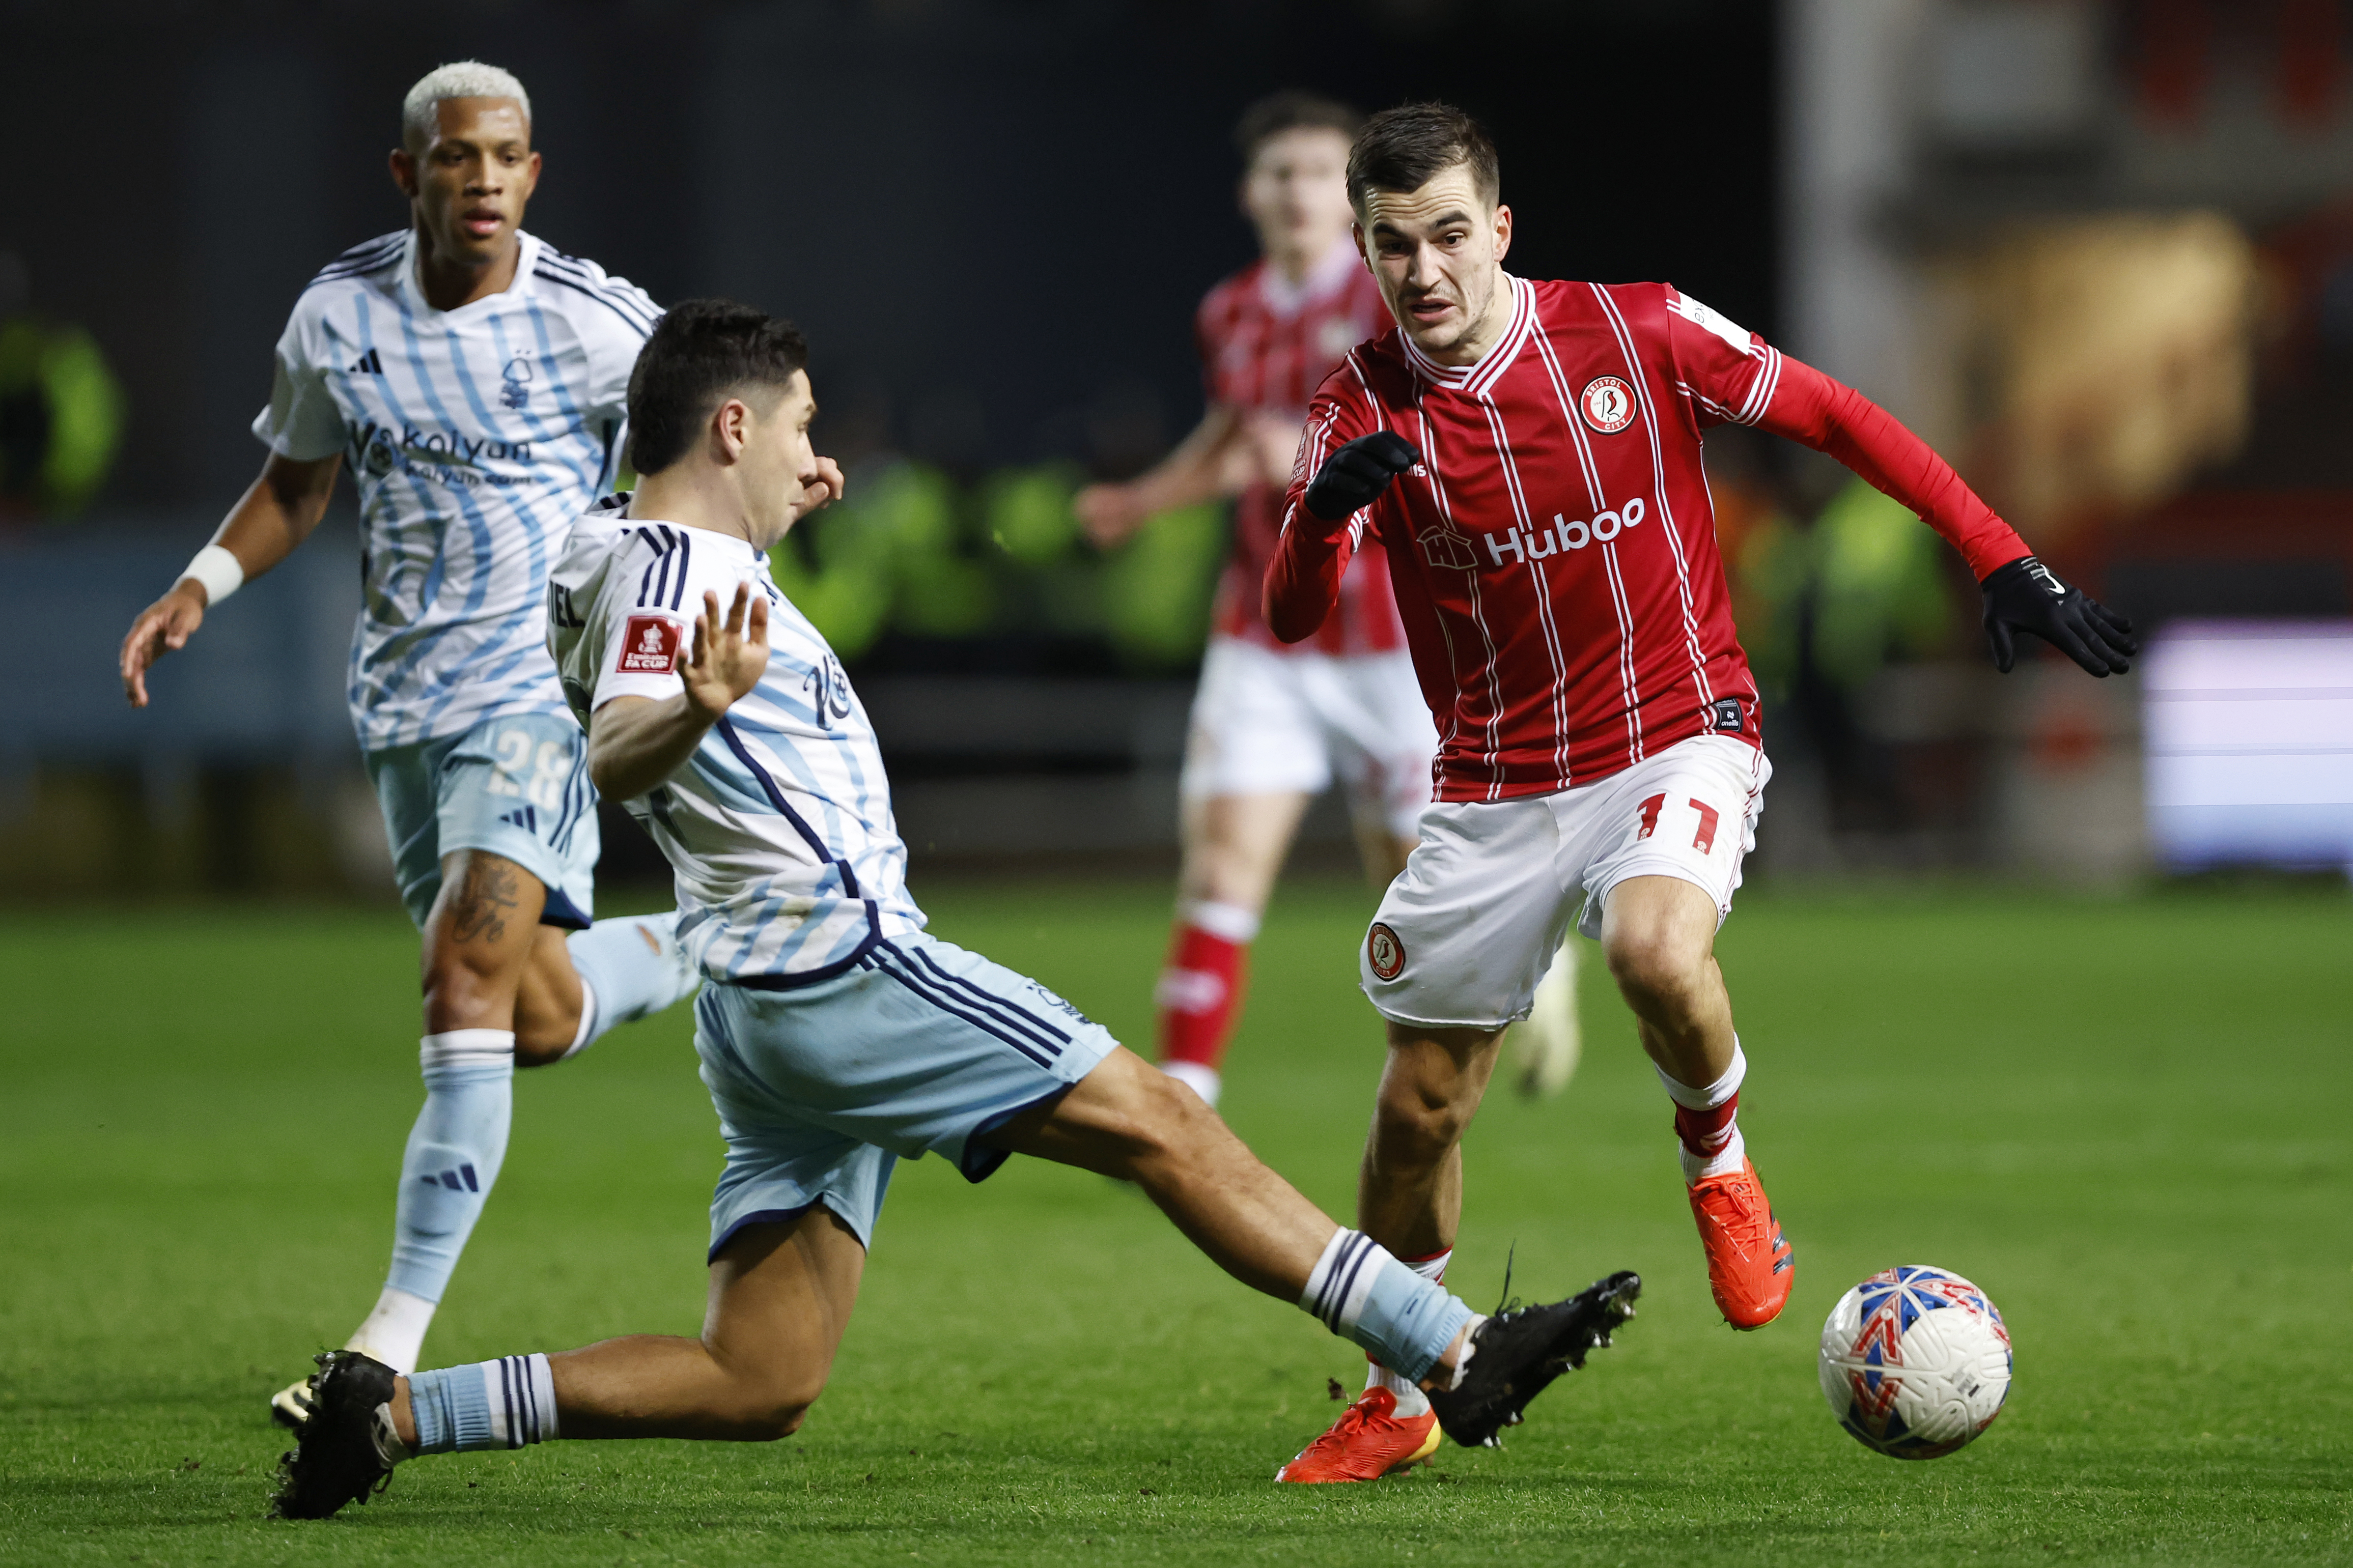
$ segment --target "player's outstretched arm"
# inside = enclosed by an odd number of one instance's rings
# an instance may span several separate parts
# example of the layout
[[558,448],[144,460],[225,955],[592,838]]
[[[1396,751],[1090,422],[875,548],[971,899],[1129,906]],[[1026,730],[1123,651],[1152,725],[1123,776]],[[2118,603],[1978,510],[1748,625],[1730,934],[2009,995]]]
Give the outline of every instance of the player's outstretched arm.
[[[1340,583],[1355,543],[1354,517],[1379,499],[1398,475],[1409,471],[1421,460],[1417,448],[1395,432],[1384,429],[1350,440],[1329,451],[1303,485],[1296,477],[1286,505],[1283,531],[1263,587],[1262,614],[1271,630],[1283,643],[1298,642],[1314,634],[1337,601]],[[1311,423],[1311,454],[1327,447],[1332,432],[1329,421],[1320,427]]]
[[1770,405],[1758,425],[1826,453],[1923,518],[1962,552],[1980,582],[1985,602],[1984,625],[1994,661],[2004,674],[2014,668],[2016,633],[2044,637],[2094,677],[2127,673],[2137,646],[2130,621],[2056,578],[2030,552],[2024,542],[1924,441],[1871,400],[1812,368],[1784,356]]
[[716,595],[706,590],[689,647],[675,669],[684,689],[670,699],[620,696],[595,709],[589,726],[589,769],[592,781],[603,795],[622,800],[638,798],[663,784],[683,765],[709,731],[760,679],[769,659],[767,600],[741,583],[723,621]]
[[133,707],[148,706],[145,673],[164,654],[180,648],[201,626],[206,609],[249,579],[266,573],[292,553],[323,517],[342,460],[340,454],[305,462],[273,454],[267,460],[260,475],[234,507],[212,540],[169,592],[135,618],[120,651],[120,672],[127,698]]
[[1166,457],[1146,472],[1125,483],[1089,485],[1075,497],[1072,510],[1095,545],[1107,548],[1125,541],[1155,515],[1234,493],[1245,486],[1254,469],[1236,459],[1248,457],[1245,425],[1237,409],[1227,404],[1211,404],[1200,423]]

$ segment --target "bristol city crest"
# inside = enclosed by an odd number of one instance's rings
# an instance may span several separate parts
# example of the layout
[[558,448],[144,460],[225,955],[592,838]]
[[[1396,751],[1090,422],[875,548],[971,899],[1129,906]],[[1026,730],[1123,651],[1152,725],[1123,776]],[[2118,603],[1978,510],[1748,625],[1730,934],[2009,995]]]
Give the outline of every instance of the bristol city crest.
[[1403,944],[1392,929],[1383,922],[1376,922],[1371,927],[1367,936],[1366,952],[1369,967],[1377,977],[1385,982],[1395,980],[1405,966],[1406,955]]
[[1635,393],[1626,381],[1611,374],[1594,378],[1587,384],[1579,397],[1580,409],[1587,423],[1599,434],[1614,434],[1626,428],[1632,421],[1636,409]]

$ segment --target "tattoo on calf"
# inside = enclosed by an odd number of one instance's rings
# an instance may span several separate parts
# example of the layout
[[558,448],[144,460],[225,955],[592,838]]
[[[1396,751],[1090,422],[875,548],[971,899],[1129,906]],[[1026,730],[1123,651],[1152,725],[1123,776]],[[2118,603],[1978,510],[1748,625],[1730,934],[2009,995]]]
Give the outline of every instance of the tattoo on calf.
[[466,874],[452,912],[451,931],[460,942],[498,942],[505,934],[507,916],[520,905],[517,868],[495,857],[477,856],[469,859]]

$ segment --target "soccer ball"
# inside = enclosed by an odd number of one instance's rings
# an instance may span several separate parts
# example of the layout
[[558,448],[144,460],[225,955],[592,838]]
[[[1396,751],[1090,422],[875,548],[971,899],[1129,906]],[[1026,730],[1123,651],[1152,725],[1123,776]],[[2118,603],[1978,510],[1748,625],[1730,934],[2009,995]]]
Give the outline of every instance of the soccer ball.
[[1906,1459],[1931,1459],[1954,1452],[1978,1436],[1999,1415],[2010,1387],[2012,1365],[2010,1339],[1998,1310],[1979,1288],[1949,1270],[1907,1264],[1876,1274],[1848,1291],[1831,1310],[1822,1331],[1819,1359],[1820,1382],[1834,1416],[1858,1441],[1882,1454]]

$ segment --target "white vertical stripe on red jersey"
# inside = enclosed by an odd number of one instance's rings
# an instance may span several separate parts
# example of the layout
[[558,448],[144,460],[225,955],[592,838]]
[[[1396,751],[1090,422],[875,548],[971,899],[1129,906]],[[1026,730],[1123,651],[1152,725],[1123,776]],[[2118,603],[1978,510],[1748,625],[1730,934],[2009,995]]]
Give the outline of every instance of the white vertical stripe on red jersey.
[[[1486,721],[1482,727],[1485,744],[1482,755],[1490,775],[1487,799],[1500,799],[1504,773],[1501,765],[1501,724],[1504,709],[1497,647],[1487,623],[1475,564],[1463,574],[1469,598],[1468,609],[1484,651],[1483,672],[1488,699]],[[1423,466],[1444,525],[1459,535],[1444,486],[1427,412],[1419,409],[1421,419]],[[1465,673],[1457,658],[1453,667],[1459,686]]]
[[1620,632],[1619,661],[1628,736],[1629,766],[1644,759],[1640,708],[1641,700],[1632,652],[1634,627],[1629,598],[1613,542],[1602,547],[1603,569]]
[[1589,506],[1597,512],[1609,505],[1594,456],[1567,384],[1567,378],[1546,334],[1538,333],[1535,339],[1538,353],[1558,403],[1564,427],[1569,437],[1588,488]]
[[1550,706],[1556,740],[1556,758],[1560,787],[1566,788],[1568,774],[1566,701],[1567,665],[1553,609],[1549,580],[1534,552],[1537,525],[1530,510],[1512,445],[1501,413],[1490,394],[1481,393],[1476,396],[1493,440],[1513,506],[1514,524],[1526,533],[1527,564],[1536,582],[1535,602],[1551,670]]
[[[1639,679],[1635,669],[1631,609],[1613,543],[1604,547],[1603,554],[1620,632],[1619,661],[1621,684],[1627,701],[1628,765],[1645,755],[1639,710]],[[1599,474],[1598,462],[1591,442],[1567,387],[1567,378],[1546,336],[1540,332],[1535,339],[1539,355],[1559,407],[1563,424],[1588,485],[1589,504],[1597,514],[1611,505]]]
[[1642,374],[1631,334],[1613,299],[1598,284],[1592,289],[1617,340],[1630,376],[1643,390],[1635,416],[1645,431],[1651,452],[1656,494],[1666,527],[1662,529],[1674,560],[1684,639],[1692,663],[1695,704],[1704,722],[1712,723],[1713,691],[1706,672],[1706,657],[1701,644],[1688,563],[1682,547],[1677,523],[1668,499],[1665,470],[1649,381]]

